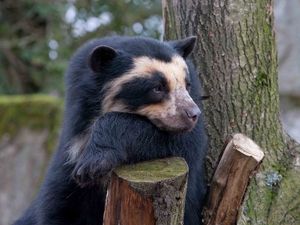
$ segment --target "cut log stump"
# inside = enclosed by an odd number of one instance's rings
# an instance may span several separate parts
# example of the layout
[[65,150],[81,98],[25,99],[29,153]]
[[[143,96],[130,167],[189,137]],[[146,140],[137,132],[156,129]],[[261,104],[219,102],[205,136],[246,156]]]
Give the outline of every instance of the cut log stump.
[[132,165],[126,165],[116,169],[112,173],[111,181],[108,189],[105,208],[103,225],[179,225],[183,224],[184,207],[187,183],[188,167],[185,161],[181,158],[174,157],[145,162]]
[[220,161],[215,171],[211,184],[207,204],[204,210],[204,217],[205,225],[233,225],[237,223],[238,215],[247,187],[251,178],[254,174],[262,161],[264,154],[258,145],[254,143],[251,139],[242,134],[235,134],[228,143],[224,151]]

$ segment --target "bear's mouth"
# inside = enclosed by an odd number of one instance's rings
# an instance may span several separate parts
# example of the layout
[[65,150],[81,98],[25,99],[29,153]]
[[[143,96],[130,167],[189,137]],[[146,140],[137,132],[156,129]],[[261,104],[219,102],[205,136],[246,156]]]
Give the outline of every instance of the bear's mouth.
[[188,132],[192,131],[197,123],[198,117],[197,119],[193,121],[186,119],[182,116],[173,116],[175,117],[170,117],[165,119],[161,119],[155,118],[149,120],[155,125],[155,126],[161,130],[174,133],[181,133]]

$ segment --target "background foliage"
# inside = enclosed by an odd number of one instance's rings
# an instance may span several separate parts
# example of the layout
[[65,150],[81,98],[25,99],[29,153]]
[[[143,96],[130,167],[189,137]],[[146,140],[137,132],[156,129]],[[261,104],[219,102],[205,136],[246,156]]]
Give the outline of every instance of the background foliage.
[[111,35],[141,35],[159,38],[162,32],[161,17],[161,6],[160,0],[77,0],[61,1],[41,0],[37,1],[31,0],[20,0],[16,1],[6,0],[0,0],[0,94],[23,94],[43,92],[63,96],[63,75],[69,59],[76,48],[89,39]]

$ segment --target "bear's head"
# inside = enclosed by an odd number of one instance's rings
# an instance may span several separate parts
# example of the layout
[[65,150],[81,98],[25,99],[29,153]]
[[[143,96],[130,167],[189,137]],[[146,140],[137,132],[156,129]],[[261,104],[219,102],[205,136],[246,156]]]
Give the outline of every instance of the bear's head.
[[123,44],[122,48],[111,45],[100,45],[96,47],[90,52],[89,61],[89,65],[95,76],[107,76],[102,91],[103,98],[101,110],[103,114],[110,112],[122,112],[138,114],[147,118],[156,126],[162,130],[179,132],[192,130],[197,122],[199,116],[201,112],[199,108],[190,96],[191,77],[189,69],[186,62],[186,59],[193,49],[196,39],[195,37],[190,37],[182,40],[169,42],[161,42],[151,39],[135,39]]

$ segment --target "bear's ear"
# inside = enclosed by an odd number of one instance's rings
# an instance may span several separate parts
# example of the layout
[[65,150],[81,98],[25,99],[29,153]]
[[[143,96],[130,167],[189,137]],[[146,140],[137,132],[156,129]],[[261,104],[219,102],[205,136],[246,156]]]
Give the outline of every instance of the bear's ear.
[[183,58],[187,58],[192,51],[193,51],[197,37],[195,36],[190,36],[190,37],[180,40],[174,41],[170,41],[169,43]]
[[89,63],[90,68],[95,72],[100,72],[101,69],[112,61],[118,54],[115,49],[112,48],[107,46],[101,45],[96,47],[95,47],[90,54],[88,63]]

